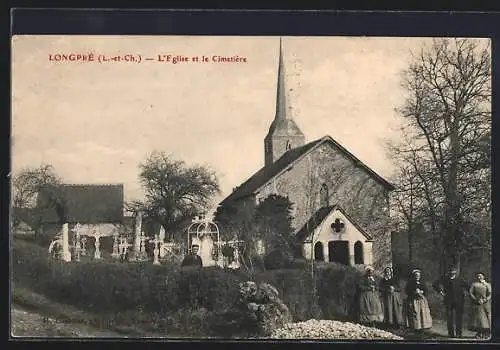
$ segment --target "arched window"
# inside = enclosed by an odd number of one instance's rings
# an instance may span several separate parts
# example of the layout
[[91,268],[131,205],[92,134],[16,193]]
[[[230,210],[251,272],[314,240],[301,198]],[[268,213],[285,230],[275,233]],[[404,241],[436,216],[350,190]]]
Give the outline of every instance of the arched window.
[[357,241],[354,245],[354,263],[357,264],[364,264],[363,249],[363,245],[361,241]]
[[323,246],[322,242],[317,242],[314,247],[314,259],[317,261],[324,261],[324,255]]
[[286,147],[286,151],[287,151],[291,150],[292,146],[291,148],[291,144],[289,140],[287,140]]
[[320,192],[320,206],[323,207],[327,207],[329,204],[329,195],[328,186],[325,184],[324,183],[321,187]]

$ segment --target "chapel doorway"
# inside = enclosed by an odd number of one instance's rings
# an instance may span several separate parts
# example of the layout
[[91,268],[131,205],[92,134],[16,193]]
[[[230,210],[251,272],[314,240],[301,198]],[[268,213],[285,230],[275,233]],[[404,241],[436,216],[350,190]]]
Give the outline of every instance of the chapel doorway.
[[328,243],[329,257],[329,262],[336,262],[345,265],[349,265],[349,241],[342,241],[331,241]]
[[324,261],[324,253],[323,246],[322,242],[317,242],[314,247],[314,259],[317,261]]

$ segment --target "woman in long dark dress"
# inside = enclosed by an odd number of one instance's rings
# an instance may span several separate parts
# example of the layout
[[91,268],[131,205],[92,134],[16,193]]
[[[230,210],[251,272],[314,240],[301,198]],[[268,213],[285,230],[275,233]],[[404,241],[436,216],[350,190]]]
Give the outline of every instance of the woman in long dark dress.
[[384,274],[379,285],[384,315],[384,325],[387,327],[403,327],[405,323],[405,320],[403,316],[403,304],[398,281],[394,278],[392,267],[386,267],[384,270]]
[[432,328],[432,319],[428,303],[426,296],[429,291],[421,279],[421,272],[418,268],[412,271],[412,273],[406,287],[407,301],[407,316],[409,328],[420,331]]
[[491,285],[486,281],[483,273],[480,272],[476,274],[477,280],[470,285],[469,293],[472,303],[470,324],[469,328],[472,330],[477,332],[476,337],[479,338],[489,338],[491,326]]
[[373,326],[377,323],[383,322],[383,311],[381,303],[380,295],[378,291],[378,287],[373,273],[374,271],[372,267],[368,265],[365,275],[358,284],[358,301],[359,319],[360,323],[369,324],[367,325]]

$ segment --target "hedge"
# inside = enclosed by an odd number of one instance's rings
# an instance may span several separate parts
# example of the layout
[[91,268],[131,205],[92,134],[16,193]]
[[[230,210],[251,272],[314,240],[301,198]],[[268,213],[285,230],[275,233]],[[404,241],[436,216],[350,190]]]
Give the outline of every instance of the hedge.
[[185,309],[205,308],[210,311],[230,307],[238,296],[238,282],[246,280],[246,275],[218,268],[188,269],[180,270],[177,266],[167,265],[156,266],[150,263],[126,263],[103,261],[82,262],[69,264],[51,259],[44,248],[22,241],[14,240],[12,245],[13,281],[17,284],[29,287],[34,291],[61,302],[81,307],[90,311],[113,312],[142,309],[144,311],[164,312]]
[[[270,283],[278,289],[281,298],[291,311],[294,321],[302,321],[314,318],[345,320],[352,320],[356,280],[362,275],[356,268],[333,264],[316,269],[313,283],[309,264],[297,262],[292,268],[266,271],[253,274],[214,267],[181,269],[175,265],[154,265],[150,262],[144,263],[123,263],[104,260],[73,263],[66,263],[49,258],[47,249],[15,238],[12,242],[13,284],[28,288],[50,299],[104,316],[115,315],[115,322],[153,322],[152,327],[174,328],[186,331],[192,336],[216,335],[230,336],[245,330],[230,327],[233,308],[239,296],[238,283],[249,280]],[[441,316],[443,307],[437,303],[441,300],[432,294],[429,298],[432,314]]]
[[335,265],[317,270],[316,277],[317,297],[313,294],[310,267],[306,264],[297,264],[292,268],[266,271],[251,275],[243,272],[211,267],[200,269],[182,269],[174,265],[163,265],[157,266],[150,263],[125,263],[105,261],[92,261],[67,264],[49,257],[46,250],[33,244],[19,240],[13,240],[13,277],[14,281],[50,298],[95,312],[121,312],[129,310],[140,310],[150,312],[173,312],[183,309],[203,309],[220,312],[231,309],[238,297],[238,283],[247,280],[267,282],[277,287],[285,304],[289,307],[295,320],[300,321],[319,316],[323,313],[323,317],[332,318],[346,317],[352,301],[348,298],[354,294],[354,283],[357,273],[355,269],[339,265]]

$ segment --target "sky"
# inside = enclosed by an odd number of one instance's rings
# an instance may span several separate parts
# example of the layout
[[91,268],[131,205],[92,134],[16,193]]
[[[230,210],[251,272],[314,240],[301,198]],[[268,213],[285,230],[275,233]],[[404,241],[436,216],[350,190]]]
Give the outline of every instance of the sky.
[[[198,164],[209,165],[218,175],[222,191],[220,200],[264,165],[264,139],[275,114],[279,37],[117,36],[15,36],[12,41],[12,170],[14,175],[21,169],[50,163],[66,183],[124,183],[125,200],[139,199],[143,196],[138,180],[138,165],[154,150],[163,151],[190,165]],[[384,141],[399,138],[398,129],[401,121],[394,109],[404,102],[404,90],[400,87],[401,72],[409,66],[412,50],[418,50],[428,39],[414,38],[336,37],[282,37],[287,86],[294,119],[305,135],[307,143],[328,134],[376,172],[388,179],[395,167],[385,153]],[[49,58],[69,53],[112,56],[131,54],[142,63],[121,62],[55,61]],[[170,54],[189,57],[206,56],[209,62],[159,62],[157,56]],[[247,59],[244,63],[218,63],[211,61],[214,55],[229,57],[237,55]]]

